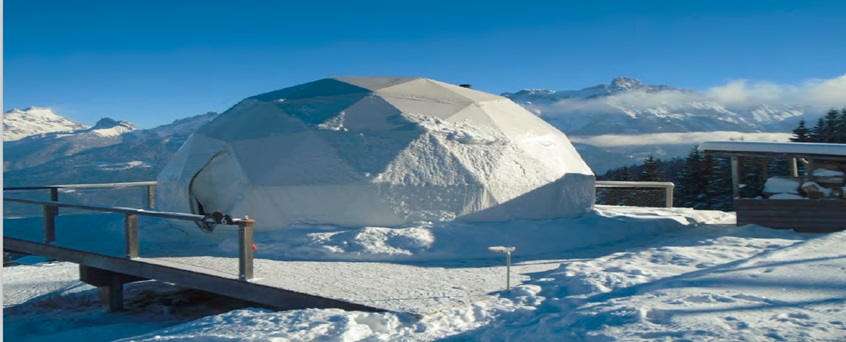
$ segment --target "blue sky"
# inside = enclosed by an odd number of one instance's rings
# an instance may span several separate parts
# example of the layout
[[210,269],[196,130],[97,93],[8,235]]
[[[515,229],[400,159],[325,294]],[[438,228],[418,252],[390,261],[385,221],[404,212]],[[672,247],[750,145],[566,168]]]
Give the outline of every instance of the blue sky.
[[533,2],[453,1],[400,2],[390,1],[289,2],[285,1],[93,1],[5,0],[4,5],[4,109],[38,106],[51,107],[59,114],[91,126],[100,116],[128,120],[145,129],[209,111],[223,111],[245,97],[327,77],[381,75],[423,76],[452,83],[471,83],[477,89],[497,94],[526,88],[577,89],[608,82],[615,76],[635,77],[649,84],[665,84],[704,92],[742,79],[785,87],[805,85],[810,79],[827,80],[846,75],[846,1],[539,1]]

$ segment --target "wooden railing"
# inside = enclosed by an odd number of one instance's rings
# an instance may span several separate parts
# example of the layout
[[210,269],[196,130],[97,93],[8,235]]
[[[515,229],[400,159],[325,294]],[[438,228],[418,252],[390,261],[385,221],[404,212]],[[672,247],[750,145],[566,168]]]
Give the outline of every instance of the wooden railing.
[[237,225],[239,233],[239,279],[246,281],[253,278],[253,233],[255,221],[247,218],[242,219],[236,218],[221,220],[224,215],[216,215],[217,219],[211,215],[199,215],[183,213],[166,212],[124,207],[112,207],[60,202],[58,200],[58,190],[64,188],[124,187],[129,186],[147,186],[149,203],[153,203],[151,197],[156,182],[136,182],[128,183],[90,184],[60,185],[4,188],[5,191],[42,190],[49,189],[51,193],[51,201],[36,200],[8,197],[3,198],[4,202],[12,202],[39,205],[43,207],[43,243],[52,245],[56,240],[56,216],[58,216],[58,208],[72,208],[90,211],[124,214],[125,257],[131,259],[139,257],[138,239],[138,216],[143,216],[190,221],[203,225]]

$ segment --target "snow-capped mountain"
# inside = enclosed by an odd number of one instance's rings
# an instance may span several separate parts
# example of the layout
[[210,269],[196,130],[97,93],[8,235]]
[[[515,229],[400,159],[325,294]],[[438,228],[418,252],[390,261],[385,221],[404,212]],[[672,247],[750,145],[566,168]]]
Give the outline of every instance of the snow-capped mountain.
[[3,141],[15,141],[30,136],[38,135],[53,132],[72,132],[89,128],[81,123],[76,122],[55,114],[50,108],[38,107],[30,107],[23,110],[17,109],[12,109],[4,113],[3,118]]
[[752,108],[729,108],[704,95],[688,90],[662,85],[648,85],[636,79],[619,77],[614,79],[608,84],[603,84],[578,90],[563,91],[532,89],[502,94],[532,111],[569,135],[576,136],[592,136],[604,134],[633,134],[679,132],[736,131],[742,132],[783,131],[794,128],[805,113],[801,108],[764,105]]
[[14,141],[4,142],[4,182],[6,186],[18,185],[129,181],[152,180],[167,160],[198,127],[216,117],[217,113],[210,112],[202,115],[177,120],[170,124],[144,130],[138,130],[129,122],[103,118],[91,128],[70,132],[41,134]]
[[28,136],[18,140],[4,142],[4,170],[17,170],[35,166],[63,157],[72,155],[89,149],[112,145],[123,141],[122,136],[137,129],[131,124],[124,121],[118,121],[108,118],[101,118],[94,127],[73,131],[51,132]]

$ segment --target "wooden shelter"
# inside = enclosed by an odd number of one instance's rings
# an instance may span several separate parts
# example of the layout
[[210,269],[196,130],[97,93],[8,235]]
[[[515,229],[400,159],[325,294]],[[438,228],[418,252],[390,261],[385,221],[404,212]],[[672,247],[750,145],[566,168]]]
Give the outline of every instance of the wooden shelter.
[[[706,142],[699,145],[699,150],[712,155],[731,157],[731,169],[735,211],[737,216],[737,225],[754,224],[780,229],[793,229],[804,232],[828,232],[846,229],[846,197],[844,193],[843,174],[846,174],[846,144],[806,143],[782,143],[726,141]],[[774,199],[781,197],[773,196],[769,197],[741,198],[742,179],[741,158],[757,158],[765,165],[775,158],[782,158],[788,160],[789,174],[781,178],[795,179],[800,188],[796,189],[796,199]],[[762,179],[769,179],[767,167],[763,167]],[[800,162],[803,170],[800,175]]]

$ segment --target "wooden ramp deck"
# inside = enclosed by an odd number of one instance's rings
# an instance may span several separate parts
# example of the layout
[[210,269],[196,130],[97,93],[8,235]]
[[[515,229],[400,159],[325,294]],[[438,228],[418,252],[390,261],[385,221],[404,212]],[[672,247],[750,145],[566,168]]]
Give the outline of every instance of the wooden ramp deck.
[[[485,300],[492,294],[505,290],[506,280],[505,259],[495,256],[490,259],[413,264],[377,262],[277,260],[258,257],[254,260],[253,276],[246,280],[239,277],[239,257],[218,249],[216,244],[185,246],[171,244],[143,243],[147,232],[142,228],[140,256],[127,259],[123,252],[125,242],[120,215],[113,215],[108,224],[103,224],[101,217],[110,214],[64,215],[56,218],[56,242],[41,243],[41,218],[4,218],[4,250],[76,263],[81,266],[81,279],[100,288],[114,302],[109,305],[118,310],[122,301],[120,294],[124,282],[151,279],[249,301],[281,309],[324,308],[365,311],[390,311],[419,317]],[[511,267],[510,283],[514,286],[529,278],[528,274],[556,269],[559,263],[547,261],[516,263]],[[258,241],[260,255],[264,245]],[[78,230],[72,234],[65,234],[70,230]]]
[[[4,201],[42,206],[43,217],[4,217],[4,250],[80,264],[80,279],[100,288],[110,310],[121,310],[123,283],[151,279],[249,301],[281,309],[326,308],[367,311],[388,311],[411,314],[418,317],[488,299],[488,295],[505,290],[507,272],[503,259],[494,257],[484,260],[456,261],[421,264],[408,264],[381,262],[355,262],[282,260],[254,258],[252,220],[234,219],[228,223],[231,230],[219,225],[215,233],[238,233],[238,254],[221,252],[216,242],[186,243],[182,241],[144,241],[149,231],[139,228],[139,218],[163,221],[183,220],[203,224],[209,217],[191,214],[158,212],[148,209],[98,206],[58,202],[59,189],[71,188],[114,186],[117,184],[84,184],[18,188],[8,188],[3,190],[50,190],[50,202],[4,196]],[[559,263],[546,261],[512,264],[509,280],[513,286],[528,278],[527,274],[555,269]],[[135,182],[116,185],[147,186],[148,205],[152,206],[152,182]],[[200,229],[190,227],[198,234]]]
[[[384,309],[296,292],[256,282],[239,280],[236,273],[228,274],[212,270],[188,267],[184,264],[156,258],[124,258],[3,236],[3,249],[7,251],[47,257],[52,259],[76,263],[81,266],[81,277],[96,286],[107,287],[107,291],[118,299],[119,286],[129,281],[152,279],[262,304],[283,309],[316,308],[338,308],[348,310],[373,311],[384,311]],[[109,303],[112,309],[119,309],[120,303]],[[93,268],[98,275],[90,275]]]

